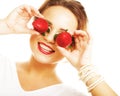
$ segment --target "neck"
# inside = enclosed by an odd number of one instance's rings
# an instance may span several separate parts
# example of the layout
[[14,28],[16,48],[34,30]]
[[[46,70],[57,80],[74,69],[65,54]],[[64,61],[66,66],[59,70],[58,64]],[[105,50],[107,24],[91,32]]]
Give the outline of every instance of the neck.
[[33,56],[32,56],[29,62],[28,63],[29,72],[30,71],[43,72],[54,72],[56,67],[56,64],[44,64],[40,63],[36,60],[35,60]]
[[[33,58],[35,57],[31,57],[30,61],[29,62],[19,63],[18,62],[17,67],[19,79],[21,83],[22,86],[23,84],[23,88],[27,90],[33,90],[41,88],[52,85],[61,83],[61,81],[57,75],[56,76],[55,68],[56,64],[42,64],[38,62]],[[25,82],[28,81],[27,83]],[[30,87],[31,86],[33,87]]]

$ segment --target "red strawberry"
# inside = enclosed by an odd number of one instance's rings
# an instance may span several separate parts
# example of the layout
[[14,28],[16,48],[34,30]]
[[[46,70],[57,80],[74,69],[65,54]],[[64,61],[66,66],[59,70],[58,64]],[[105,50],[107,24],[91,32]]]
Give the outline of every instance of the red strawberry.
[[68,32],[64,31],[65,32],[61,32],[61,33],[57,35],[55,39],[57,44],[61,47],[64,47],[65,48],[72,44],[72,37]]
[[38,18],[34,20],[32,24],[34,28],[34,30],[38,31],[39,33],[43,33],[47,31],[48,29],[48,23],[45,19],[41,18]]

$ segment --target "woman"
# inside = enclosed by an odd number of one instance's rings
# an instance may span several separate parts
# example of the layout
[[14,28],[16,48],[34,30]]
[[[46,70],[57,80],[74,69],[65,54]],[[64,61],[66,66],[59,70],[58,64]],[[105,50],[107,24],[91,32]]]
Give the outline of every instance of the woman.
[[[73,66],[77,70],[78,70],[81,80],[83,80],[88,88],[92,95],[93,96],[117,96],[115,92],[107,85],[101,77],[94,69],[93,65],[90,65],[88,61],[86,60],[84,61],[85,57],[86,56],[84,56],[88,49],[89,41],[90,38],[88,33],[87,32],[87,16],[85,12],[84,8],[81,4],[81,3],[74,0],[48,0],[40,7],[39,12],[32,7],[27,5],[23,5],[17,8],[10,13],[4,20],[0,20],[0,34],[31,34],[30,42],[30,46],[33,54],[32,55],[29,61],[25,62],[16,63],[16,66],[14,66],[14,62],[12,62],[3,57],[0,58],[0,63],[1,61],[0,68],[0,77],[0,85],[1,92],[0,90],[0,95],[5,96],[9,95],[14,96],[49,96],[86,96],[86,94],[81,93],[81,92],[68,87],[64,85],[56,74],[55,69],[57,65],[57,63],[65,57]],[[46,32],[44,36],[40,34],[36,31],[27,27],[28,22],[29,22],[32,17],[38,17],[45,18],[48,22],[49,20],[50,24],[49,28],[50,32],[48,33]],[[63,48],[58,46],[54,38],[56,34],[60,34],[61,32],[67,30],[74,38],[75,43],[72,47],[72,49],[68,48]],[[77,57],[75,58],[72,57]]]

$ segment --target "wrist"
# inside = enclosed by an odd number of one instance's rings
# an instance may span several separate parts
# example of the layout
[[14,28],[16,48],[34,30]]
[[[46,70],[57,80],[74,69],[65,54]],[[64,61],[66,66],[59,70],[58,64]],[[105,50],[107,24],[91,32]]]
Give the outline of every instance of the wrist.
[[103,78],[96,69],[98,69],[93,65],[85,65],[81,67],[79,71],[79,74],[80,78],[85,84],[88,88],[88,91],[90,91],[100,84],[104,79]]
[[11,33],[11,31],[8,25],[7,24],[5,19],[1,19],[3,20],[0,20],[0,34],[7,34]]

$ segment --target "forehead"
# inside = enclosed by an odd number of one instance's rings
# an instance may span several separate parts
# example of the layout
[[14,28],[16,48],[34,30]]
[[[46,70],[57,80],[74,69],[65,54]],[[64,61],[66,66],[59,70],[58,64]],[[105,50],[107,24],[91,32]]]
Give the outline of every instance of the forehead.
[[45,18],[51,22],[55,28],[58,28],[67,29],[71,31],[75,30],[76,28],[77,30],[77,24],[78,26],[77,21],[77,19],[73,13],[68,9],[64,7],[60,6],[53,6],[48,8],[41,14],[43,14]]

